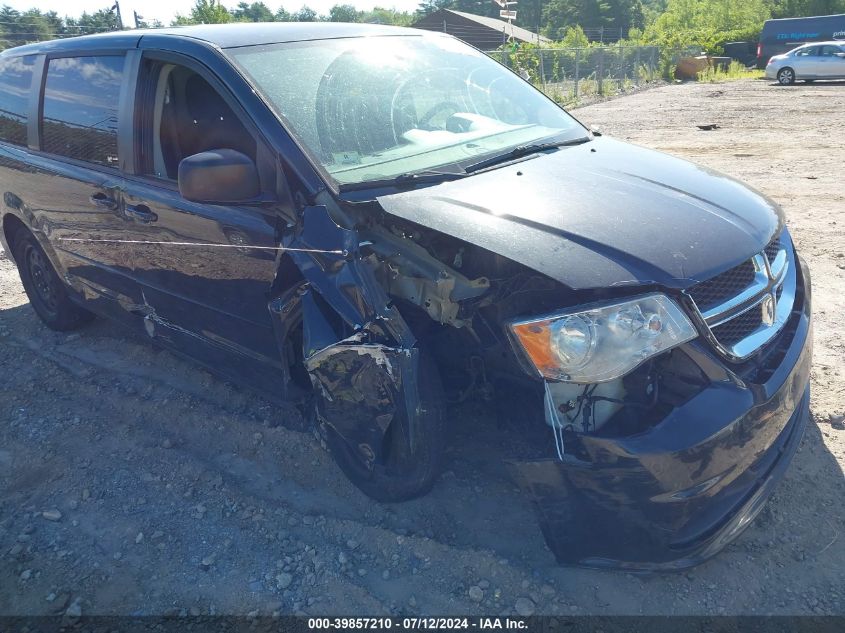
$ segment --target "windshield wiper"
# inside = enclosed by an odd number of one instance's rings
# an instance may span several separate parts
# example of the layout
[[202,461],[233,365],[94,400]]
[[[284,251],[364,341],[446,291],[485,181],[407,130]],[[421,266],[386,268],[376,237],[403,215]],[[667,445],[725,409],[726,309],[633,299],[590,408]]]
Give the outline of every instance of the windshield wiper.
[[561,141],[528,144],[518,146],[504,153],[495,155],[472,164],[464,168],[466,173],[471,173],[493,165],[537,153],[566,146],[580,145],[591,140],[589,137],[580,137],[580,138]]
[[341,184],[339,188],[340,192],[391,186],[413,185],[420,184],[433,183],[457,179],[468,175],[463,171],[453,171],[423,170],[425,171],[403,173],[391,178],[372,180],[355,183],[349,183]]
[[529,144],[517,146],[506,152],[487,158],[461,169],[461,171],[436,169],[402,173],[394,177],[351,183],[344,183],[339,186],[340,192],[363,190],[384,187],[434,183],[458,179],[490,166],[529,155],[566,146],[578,145],[590,141],[590,137],[581,137],[574,139]]

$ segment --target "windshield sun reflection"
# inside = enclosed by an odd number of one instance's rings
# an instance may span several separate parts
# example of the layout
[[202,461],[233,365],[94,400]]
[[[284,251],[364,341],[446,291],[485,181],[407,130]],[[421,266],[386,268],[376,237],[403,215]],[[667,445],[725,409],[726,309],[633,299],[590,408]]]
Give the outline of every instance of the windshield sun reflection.
[[451,37],[435,34],[419,36],[370,37],[300,42],[239,48],[226,52],[248,74],[295,136],[301,140],[316,164],[339,186],[378,181],[416,173],[455,169],[484,157],[553,137],[564,140],[584,137],[585,129],[536,89],[484,54]]

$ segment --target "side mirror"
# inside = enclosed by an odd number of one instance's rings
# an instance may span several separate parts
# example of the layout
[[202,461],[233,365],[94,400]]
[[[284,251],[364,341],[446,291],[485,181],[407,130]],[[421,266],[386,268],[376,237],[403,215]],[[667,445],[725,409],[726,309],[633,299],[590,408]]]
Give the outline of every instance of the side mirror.
[[178,165],[178,185],[180,193],[187,200],[212,204],[232,204],[257,202],[261,194],[258,172],[255,163],[247,156],[237,151],[229,149],[218,149],[199,153],[185,158]]

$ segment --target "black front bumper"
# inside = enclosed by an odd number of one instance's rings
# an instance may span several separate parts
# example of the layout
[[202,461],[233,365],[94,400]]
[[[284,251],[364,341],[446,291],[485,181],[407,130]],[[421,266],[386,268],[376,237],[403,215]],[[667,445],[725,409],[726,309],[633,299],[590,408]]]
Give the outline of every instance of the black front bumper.
[[560,459],[527,460],[510,462],[512,474],[534,502],[546,541],[560,564],[639,570],[675,570],[695,565],[712,556],[737,537],[759,513],[785,471],[800,442],[809,417],[809,381],[812,352],[812,334],[808,270],[802,263],[800,271],[804,290],[790,322],[776,345],[780,348],[764,371],[749,375],[737,373],[702,342],[691,343],[687,352],[711,375],[711,384],[644,433],[629,437],[616,438],[583,436],[590,458],[586,460],[567,455]]

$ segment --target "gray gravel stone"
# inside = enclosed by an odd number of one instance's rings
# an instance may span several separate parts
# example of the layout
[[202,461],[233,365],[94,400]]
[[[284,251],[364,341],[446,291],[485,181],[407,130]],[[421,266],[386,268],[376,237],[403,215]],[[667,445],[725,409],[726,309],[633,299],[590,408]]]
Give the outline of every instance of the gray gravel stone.
[[70,618],[80,618],[82,615],[82,610],[81,605],[78,598],[70,604],[70,605],[65,612],[65,615]]
[[535,611],[535,605],[533,601],[527,598],[521,597],[516,602],[515,609],[518,614],[523,617],[529,617],[533,615]]
[[293,576],[286,572],[281,572],[275,576],[277,587],[280,589],[286,589],[292,584],[293,580]]

